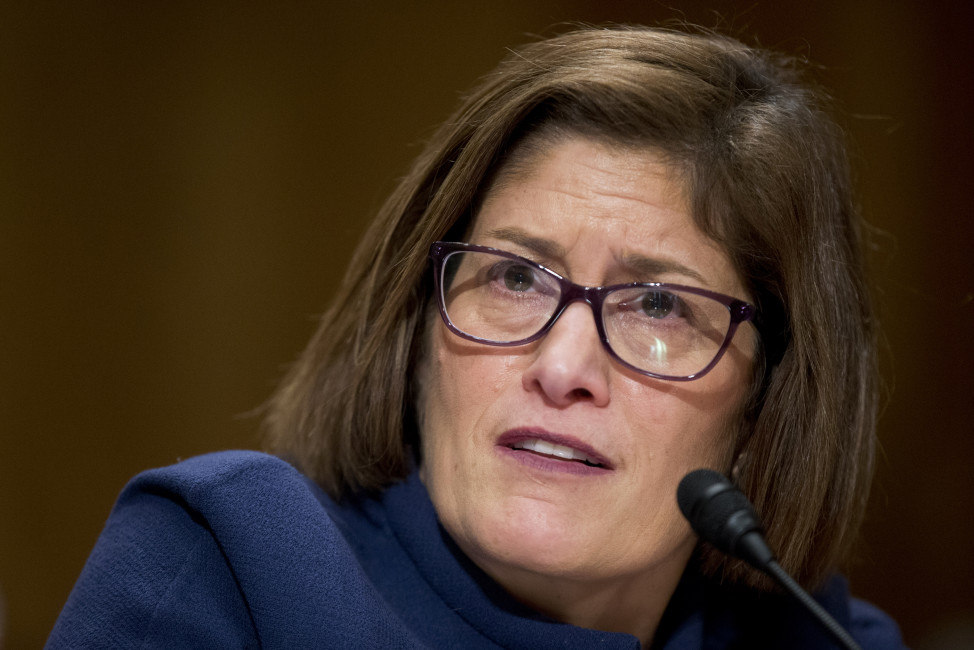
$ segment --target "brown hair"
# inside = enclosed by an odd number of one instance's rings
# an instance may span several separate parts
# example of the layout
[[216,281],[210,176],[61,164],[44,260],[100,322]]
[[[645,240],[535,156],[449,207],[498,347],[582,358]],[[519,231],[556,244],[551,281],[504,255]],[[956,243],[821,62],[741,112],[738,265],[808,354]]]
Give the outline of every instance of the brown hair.
[[[725,248],[758,304],[761,351],[737,446],[736,480],[761,513],[781,565],[812,587],[848,552],[863,514],[872,472],[877,386],[874,324],[864,271],[859,217],[853,200],[843,134],[827,114],[827,97],[805,78],[800,63],[718,35],[630,27],[584,29],[525,46],[511,54],[468,95],[456,113],[442,125],[380,211],[357,250],[339,292],[317,332],[272,399],[266,425],[269,445],[338,498],[349,491],[378,490],[409,473],[410,447],[417,439],[412,386],[430,292],[426,253],[433,240],[461,235],[490,176],[528,134],[550,128],[662,152],[685,181],[691,212],[699,227]],[[755,582],[741,567],[704,548],[704,569],[734,581]]]

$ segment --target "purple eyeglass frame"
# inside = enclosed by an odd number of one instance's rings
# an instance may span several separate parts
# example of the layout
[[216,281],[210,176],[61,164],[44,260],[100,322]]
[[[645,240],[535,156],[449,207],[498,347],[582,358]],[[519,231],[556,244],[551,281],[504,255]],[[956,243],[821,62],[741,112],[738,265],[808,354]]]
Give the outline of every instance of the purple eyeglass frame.
[[[690,381],[702,377],[715,367],[726,351],[739,325],[752,319],[757,311],[752,304],[729,296],[704,289],[669,283],[641,283],[637,282],[596,287],[588,287],[574,283],[549,268],[510,252],[494,248],[466,243],[436,241],[431,246],[428,254],[433,264],[434,284],[439,312],[443,321],[451,332],[467,340],[497,347],[511,347],[525,345],[540,339],[545,336],[564,311],[571,303],[580,301],[588,304],[592,310],[598,334],[604,348],[612,358],[625,367],[640,374],[658,379],[670,381]],[[636,367],[618,356],[609,343],[602,316],[602,311],[605,297],[614,291],[637,287],[647,287],[676,290],[706,297],[724,305],[730,313],[730,323],[724,339],[711,362],[701,370],[689,376],[675,376],[658,374]],[[515,260],[537,269],[555,278],[560,286],[561,298],[549,320],[532,336],[517,341],[501,342],[475,337],[457,328],[451,321],[446,310],[442,284],[443,269],[448,256],[456,252],[484,252]]]

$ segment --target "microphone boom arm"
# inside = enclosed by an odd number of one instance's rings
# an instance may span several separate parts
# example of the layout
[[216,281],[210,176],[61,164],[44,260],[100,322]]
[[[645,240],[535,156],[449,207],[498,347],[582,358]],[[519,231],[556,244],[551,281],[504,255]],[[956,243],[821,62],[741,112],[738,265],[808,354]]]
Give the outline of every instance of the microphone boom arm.
[[803,606],[833,639],[845,650],[862,650],[852,636],[778,564],[773,553],[765,541],[763,525],[749,500],[723,475],[713,470],[699,469],[691,472],[682,479],[677,491],[677,500],[681,511],[699,537],[724,553],[742,560],[771,577]]

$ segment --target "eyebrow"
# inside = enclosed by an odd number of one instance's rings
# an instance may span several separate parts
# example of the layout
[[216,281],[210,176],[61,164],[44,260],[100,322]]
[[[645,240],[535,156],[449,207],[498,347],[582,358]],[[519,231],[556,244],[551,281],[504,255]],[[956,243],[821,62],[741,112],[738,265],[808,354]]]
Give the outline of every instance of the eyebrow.
[[672,260],[663,260],[656,258],[652,258],[637,254],[625,255],[622,261],[624,266],[635,271],[638,277],[652,277],[670,273],[684,275],[706,285],[706,281],[701,274],[691,268]]
[[[679,274],[693,279],[705,285],[706,281],[700,273],[691,268],[672,260],[665,260],[633,253],[623,256],[622,265],[634,273],[638,278],[651,278],[666,274]],[[487,236],[501,240],[510,242],[534,252],[547,260],[565,258],[565,248],[550,240],[529,235],[519,228],[506,227],[488,231]]]
[[559,259],[565,257],[565,249],[558,244],[546,239],[531,236],[521,229],[508,227],[488,231],[487,236],[512,243],[528,249],[538,254],[547,259]]

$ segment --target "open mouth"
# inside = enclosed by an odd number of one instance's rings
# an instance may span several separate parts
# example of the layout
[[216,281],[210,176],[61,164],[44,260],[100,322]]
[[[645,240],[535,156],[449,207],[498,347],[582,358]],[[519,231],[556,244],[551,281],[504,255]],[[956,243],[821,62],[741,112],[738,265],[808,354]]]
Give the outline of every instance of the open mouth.
[[565,461],[580,463],[589,467],[605,467],[604,463],[599,459],[592,456],[579,449],[565,445],[560,445],[549,441],[536,438],[521,439],[508,445],[510,449],[529,451],[538,455]]

